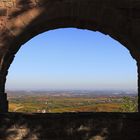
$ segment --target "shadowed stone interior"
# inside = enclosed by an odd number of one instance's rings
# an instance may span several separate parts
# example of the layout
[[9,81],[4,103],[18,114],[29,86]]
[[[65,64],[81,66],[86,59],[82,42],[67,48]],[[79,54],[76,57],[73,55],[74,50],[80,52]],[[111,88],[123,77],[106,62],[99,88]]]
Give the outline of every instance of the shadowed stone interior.
[[[35,36],[43,32],[50,30],[59,28],[72,27],[97,31],[110,36],[118,41],[128,49],[133,58],[137,61],[138,73],[138,96],[140,96],[140,5],[140,0],[0,0],[0,112],[8,112],[8,103],[5,91],[5,86],[6,78],[8,71],[9,67],[13,60],[15,55],[22,45],[29,40]],[[125,139],[137,140],[140,139],[139,132],[140,134],[140,124],[139,113],[135,114],[131,114],[129,118],[129,114],[125,114],[125,118],[123,114],[115,114],[108,119],[101,114],[97,115],[97,119],[94,114],[90,120],[87,116],[83,119],[76,113],[73,119],[67,113],[68,118],[62,115],[59,119],[55,115],[46,120],[45,124],[46,128],[47,126],[46,131],[40,131],[44,125],[44,122],[39,118],[44,116],[40,115],[31,115],[13,114],[9,113],[11,114],[0,115],[2,117],[1,121],[2,125],[0,125],[0,133],[1,133],[8,138],[8,133],[10,140],[10,134],[14,136],[17,132],[15,131],[24,131],[24,133],[28,134],[29,129],[23,129],[29,126],[33,133],[42,132],[37,135],[43,135],[42,133],[46,133],[49,140],[55,140],[59,139],[61,140],[65,139],[69,140],[70,138],[74,140],[108,140],[107,136],[111,134],[110,138],[115,140],[121,139],[121,135]],[[61,126],[61,122],[64,118],[64,126],[67,129],[60,130]],[[55,129],[51,125],[53,119],[59,123],[53,124]],[[92,132],[100,135],[89,136]],[[73,121],[74,127],[68,128],[69,124],[71,126]],[[92,130],[95,126],[98,129],[95,132]],[[58,131],[60,131],[61,138],[56,136],[58,136]],[[40,125],[35,121],[36,119],[40,121]],[[139,108],[138,106],[140,112],[140,97],[139,98]],[[104,123],[109,126],[104,128]],[[78,136],[74,137],[72,136],[73,134]],[[116,131],[113,131],[114,127]],[[53,130],[53,136],[51,133]],[[82,123],[80,126],[80,121]],[[84,136],[81,138],[82,134]]]
[[10,113],[8,114],[1,114],[0,117],[0,139],[3,140],[139,140],[140,136],[140,114],[135,113],[133,114],[129,114],[107,113],[74,113],[52,114],[18,114]]

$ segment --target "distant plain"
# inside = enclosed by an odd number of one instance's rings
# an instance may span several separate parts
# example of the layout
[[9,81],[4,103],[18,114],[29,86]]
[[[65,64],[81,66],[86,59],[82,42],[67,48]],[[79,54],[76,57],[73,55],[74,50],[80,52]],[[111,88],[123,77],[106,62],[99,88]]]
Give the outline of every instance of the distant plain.
[[[131,93],[127,94],[121,91],[117,92],[112,91],[108,92],[102,91],[95,92],[89,91],[80,92],[82,91],[56,91],[44,92],[46,91],[38,92],[32,92],[34,91],[27,92],[23,91],[15,92],[11,91],[13,92],[9,92],[8,96],[9,104],[9,111],[12,112],[41,113],[53,113],[72,112],[124,112],[122,108],[123,102],[123,98],[127,96],[131,99],[135,98],[137,94]],[[111,94],[114,93],[116,94]]]

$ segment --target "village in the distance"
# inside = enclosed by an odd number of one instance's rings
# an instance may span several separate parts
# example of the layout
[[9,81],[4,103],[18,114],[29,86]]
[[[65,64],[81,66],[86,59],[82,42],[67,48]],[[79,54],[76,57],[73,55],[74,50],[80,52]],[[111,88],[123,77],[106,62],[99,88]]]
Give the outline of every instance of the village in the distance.
[[7,91],[8,98],[9,104],[9,111],[12,112],[16,112],[37,113],[55,113],[74,112],[137,112],[137,91],[129,90],[77,90],[55,90],[39,91],[35,91],[29,90],[31,91]]

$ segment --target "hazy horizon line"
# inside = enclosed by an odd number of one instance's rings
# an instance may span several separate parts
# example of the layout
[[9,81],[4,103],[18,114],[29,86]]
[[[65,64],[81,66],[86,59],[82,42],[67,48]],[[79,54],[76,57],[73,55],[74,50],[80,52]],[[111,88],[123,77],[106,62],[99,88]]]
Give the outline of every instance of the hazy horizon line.
[[6,91],[41,91],[39,92],[44,91],[133,91],[137,92],[137,90],[135,89],[81,89],[83,88],[79,89],[74,89],[70,88],[72,89],[6,89]]

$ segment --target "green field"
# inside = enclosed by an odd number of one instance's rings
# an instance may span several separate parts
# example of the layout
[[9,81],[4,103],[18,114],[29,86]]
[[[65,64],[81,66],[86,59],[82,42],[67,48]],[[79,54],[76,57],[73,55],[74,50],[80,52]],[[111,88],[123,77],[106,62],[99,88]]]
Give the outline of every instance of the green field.
[[72,112],[122,112],[122,98],[114,97],[110,98],[108,97],[100,97],[96,98],[86,97],[67,97],[59,96],[61,97],[42,96],[23,96],[21,97],[13,97],[9,98],[9,111],[12,112],[22,112],[41,113],[45,113],[49,112],[51,113]]

